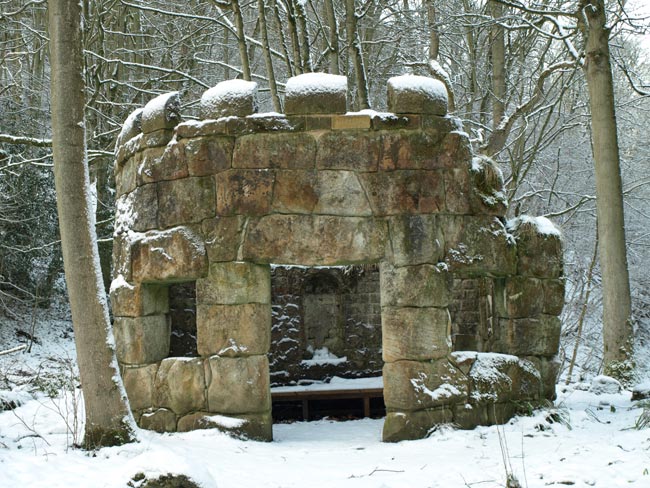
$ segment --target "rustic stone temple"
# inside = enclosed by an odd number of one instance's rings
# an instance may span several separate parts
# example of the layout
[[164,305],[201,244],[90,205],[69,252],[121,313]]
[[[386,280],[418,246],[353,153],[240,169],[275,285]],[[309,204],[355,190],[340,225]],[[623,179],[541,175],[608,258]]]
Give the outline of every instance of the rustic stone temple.
[[463,428],[506,422],[520,408],[554,398],[564,287],[561,236],[548,219],[523,216],[506,222],[502,175],[490,159],[473,156],[468,137],[457,118],[447,115],[447,93],[440,81],[409,75],[388,80],[388,112],[346,113],[346,77],[307,73],[287,81],[283,113],[257,114],[256,83],[231,79],[205,92],[200,102],[200,120],[181,120],[179,93],[163,94],[129,116],[117,141],[115,170],[117,199],[111,296],[117,354],[132,409],[140,427],[168,432],[214,427],[260,440],[272,440],[272,385],[288,386],[319,379],[382,376],[385,410],[384,441],[424,438],[437,424],[451,423]]

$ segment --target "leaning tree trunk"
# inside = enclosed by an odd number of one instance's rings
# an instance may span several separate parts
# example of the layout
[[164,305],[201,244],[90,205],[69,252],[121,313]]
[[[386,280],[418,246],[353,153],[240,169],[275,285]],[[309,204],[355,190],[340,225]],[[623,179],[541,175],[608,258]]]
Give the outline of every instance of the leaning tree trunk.
[[503,5],[498,1],[492,0],[490,5],[493,22],[490,33],[491,47],[492,73],[492,94],[493,100],[492,104],[493,110],[493,130],[497,130],[503,119],[505,114],[505,98],[506,84],[505,75],[506,71],[505,66],[505,46],[504,29],[499,23],[503,14]]
[[354,0],[345,0],[346,32],[348,47],[348,55],[353,67],[354,79],[354,83],[356,90],[356,96],[354,99],[355,110],[370,109],[365,67],[363,62],[363,58],[357,26],[357,20]]
[[606,373],[626,382],[630,382],[633,369],[633,329],[631,319],[631,302],[625,238],[623,199],[614,100],[614,93],[609,50],[609,30],[606,26],[606,16],[603,0],[583,0],[581,4],[587,23],[582,29],[586,34],[586,56],[584,66],[590,101],[593,149],[595,165],[599,251],[602,278],[603,312],[604,368]]
[[49,20],[51,73],[51,100],[55,186],[65,273],[72,316],[86,418],[83,445],[88,448],[122,444],[134,440],[134,425],[120,376],[114,350],[105,292],[103,286],[94,226],[96,220],[92,210],[85,142],[84,110],[85,106],[80,3],[76,0],[49,0]]

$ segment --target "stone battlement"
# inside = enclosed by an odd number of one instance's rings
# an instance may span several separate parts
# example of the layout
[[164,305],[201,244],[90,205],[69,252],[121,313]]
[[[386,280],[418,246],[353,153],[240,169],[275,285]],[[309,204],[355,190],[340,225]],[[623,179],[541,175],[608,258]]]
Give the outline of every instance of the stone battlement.
[[[446,115],[446,92],[439,81],[409,75],[388,80],[388,105],[392,113],[345,113],[345,77],[309,74],[288,81],[285,103],[287,114],[256,114],[255,83],[233,80],[218,85],[204,94],[199,111],[204,120],[181,121],[179,94],[163,94],[129,116],[117,141],[116,160],[117,209],[114,242],[114,279],[111,296],[118,352],[132,406],[141,425],[162,430],[199,428],[203,418],[217,413],[243,419],[243,430],[258,438],[271,438],[268,358],[271,313],[270,264],[317,266],[380,263],[380,295],[386,408],[385,441],[421,437],[436,423],[453,421],[465,427],[505,420],[512,414],[512,400],[536,401],[552,397],[564,291],[561,237],[547,219],[524,217],[506,223],[502,174],[490,160],[474,156],[459,119]],[[196,281],[198,358],[168,358],[170,334],[166,288],[170,283]],[[481,375],[495,373],[498,380],[493,395]],[[460,345],[478,351],[472,355],[452,352]],[[480,353],[515,354],[496,359]]]

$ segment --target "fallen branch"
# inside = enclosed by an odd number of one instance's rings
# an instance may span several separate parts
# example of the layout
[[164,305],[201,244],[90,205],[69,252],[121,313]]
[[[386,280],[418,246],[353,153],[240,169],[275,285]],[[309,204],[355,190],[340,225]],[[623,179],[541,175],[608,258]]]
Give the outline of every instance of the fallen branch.
[[24,344],[7,350],[1,351],[0,352],[0,356],[5,355],[11,354],[12,353],[19,352],[27,348],[27,344]]

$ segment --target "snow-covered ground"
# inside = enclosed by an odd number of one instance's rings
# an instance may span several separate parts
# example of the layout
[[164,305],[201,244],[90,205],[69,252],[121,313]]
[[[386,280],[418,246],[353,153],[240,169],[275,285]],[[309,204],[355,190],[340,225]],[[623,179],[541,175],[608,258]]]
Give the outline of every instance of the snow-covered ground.
[[[78,395],[50,398],[38,389],[50,385],[50,392],[74,379],[74,370],[67,372],[74,357],[65,312],[37,311],[35,334],[41,343],[28,354],[16,353],[0,357],[0,388],[5,399],[24,403],[16,409],[0,413],[0,487],[111,487],[124,487],[135,474],[142,471],[150,478],[169,472],[185,474],[206,488],[279,487],[371,487],[375,488],[460,487],[487,488],[505,486],[507,472],[512,472],[524,487],[564,486],[587,487],[650,487],[650,429],[634,429],[643,407],[630,399],[630,392],[597,395],[581,389],[583,385],[560,388],[556,409],[536,412],[533,416],[516,418],[504,427],[484,427],[469,431],[456,430],[451,426],[443,426],[424,440],[388,444],[380,443],[382,420],[299,422],[274,426],[274,443],[235,440],[211,429],[180,434],[160,434],[140,430],[138,443],[88,453],[71,447],[75,433],[81,435],[83,414]],[[30,330],[31,321],[0,321],[0,350],[19,344],[14,330]]]

